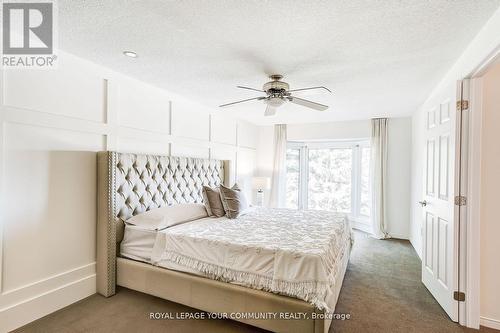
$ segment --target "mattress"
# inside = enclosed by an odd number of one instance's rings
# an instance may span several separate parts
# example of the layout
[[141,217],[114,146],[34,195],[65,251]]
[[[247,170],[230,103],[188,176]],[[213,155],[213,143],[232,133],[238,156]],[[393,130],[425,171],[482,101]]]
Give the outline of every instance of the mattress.
[[350,225],[345,215],[322,211],[302,211],[283,209],[256,209],[245,215],[233,220],[225,218],[204,218],[179,225],[157,232],[150,232],[127,226],[121,246],[121,256],[159,266],[236,284],[298,298],[310,302],[320,309],[333,312],[339,294],[347,264],[353,239]]
[[[162,234],[166,232],[172,232],[173,228],[180,228],[182,225],[177,225],[165,230],[159,231],[151,230],[147,230],[131,225],[125,224],[123,240],[120,245],[120,256],[145,263],[152,264],[152,253],[158,238],[163,237]],[[161,267],[206,277],[205,274],[197,270],[182,266],[174,262],[165,261],[161,263]],[[212,223],[216,222],[217,220],[228,219],[224,217],[217,218],[213,217],[208,217],[189,222],[187,223],[200,223],[206,220]]]
[[158,232],[153,230],[147,230],[131,225],[125,224],[124,232],[124,236],[122,241],[120,245],[120,252],[121,256],[135,260],[140,261],[151,264],[151,257],[153,249]]

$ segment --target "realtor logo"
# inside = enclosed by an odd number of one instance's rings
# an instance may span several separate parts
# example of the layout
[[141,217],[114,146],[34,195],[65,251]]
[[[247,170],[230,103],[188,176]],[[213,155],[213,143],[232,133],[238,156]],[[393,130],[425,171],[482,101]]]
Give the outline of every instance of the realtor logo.
[[52,54],[53,48],[53,7],[52,3],[3,3],[3,54]]
[[2,65],[9,67],[52,67],[54,62],[57,58],[54,54],[54,4],[51,2],[32,2],[28,3],[12,2],[7,3],[3,3],[2,38],[3,54]]

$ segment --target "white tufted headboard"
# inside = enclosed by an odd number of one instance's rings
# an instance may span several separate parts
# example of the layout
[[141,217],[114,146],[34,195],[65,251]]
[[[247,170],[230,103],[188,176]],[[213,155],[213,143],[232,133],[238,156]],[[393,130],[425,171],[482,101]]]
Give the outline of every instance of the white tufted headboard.
[[98,152],[97,173],[98,178],[97,191],[97,291],[104,296],[110,296],[115,293],[116,275],[116,255],[118,254],[119,244],[123,237],[124,221],[132,216],[154,208],[181,203],[202,203],[202,185],[217,186],[221,184],[231,185],[234,175],[230,161],[214,160],[194,158],[134,154],[113,152]]

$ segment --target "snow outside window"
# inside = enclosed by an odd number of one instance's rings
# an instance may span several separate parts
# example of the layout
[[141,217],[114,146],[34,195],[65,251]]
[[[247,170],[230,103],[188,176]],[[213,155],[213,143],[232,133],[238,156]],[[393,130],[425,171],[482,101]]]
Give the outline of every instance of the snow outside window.
[[346,213],[353,219],[359,222],[368,222],[371,212],[370,173],[370,148],[368,139],[357,141],[305,142],[289,142],[286,157],[286,207],[296,209],[314,209],[334,211]]

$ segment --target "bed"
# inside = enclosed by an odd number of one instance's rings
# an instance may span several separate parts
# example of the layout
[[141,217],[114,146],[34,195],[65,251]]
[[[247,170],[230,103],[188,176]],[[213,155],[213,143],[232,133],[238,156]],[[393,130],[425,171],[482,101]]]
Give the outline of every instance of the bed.
[[[235,176],[230,161],[108,152],[99,152],[98,157],[98,202],[97,291],[108,298],[115,293],[117,285],[153,295],[208,312],[223,313],[276,314],[268,317],[240,316],[230,318],[275,332],[327,332],[331,322],[330,314],[335,308],[346,269],[352,242],[352,235],[348,221],[344,216],[327,212],[253,208],[246,214],[236,219],[206,217],[159,231],[145,231],[122,223],[130,217],[155,208],[178,204],[203,202],[202,186],[232,185]],[[283,320],[297,314],[303,314],[297,320]]]

